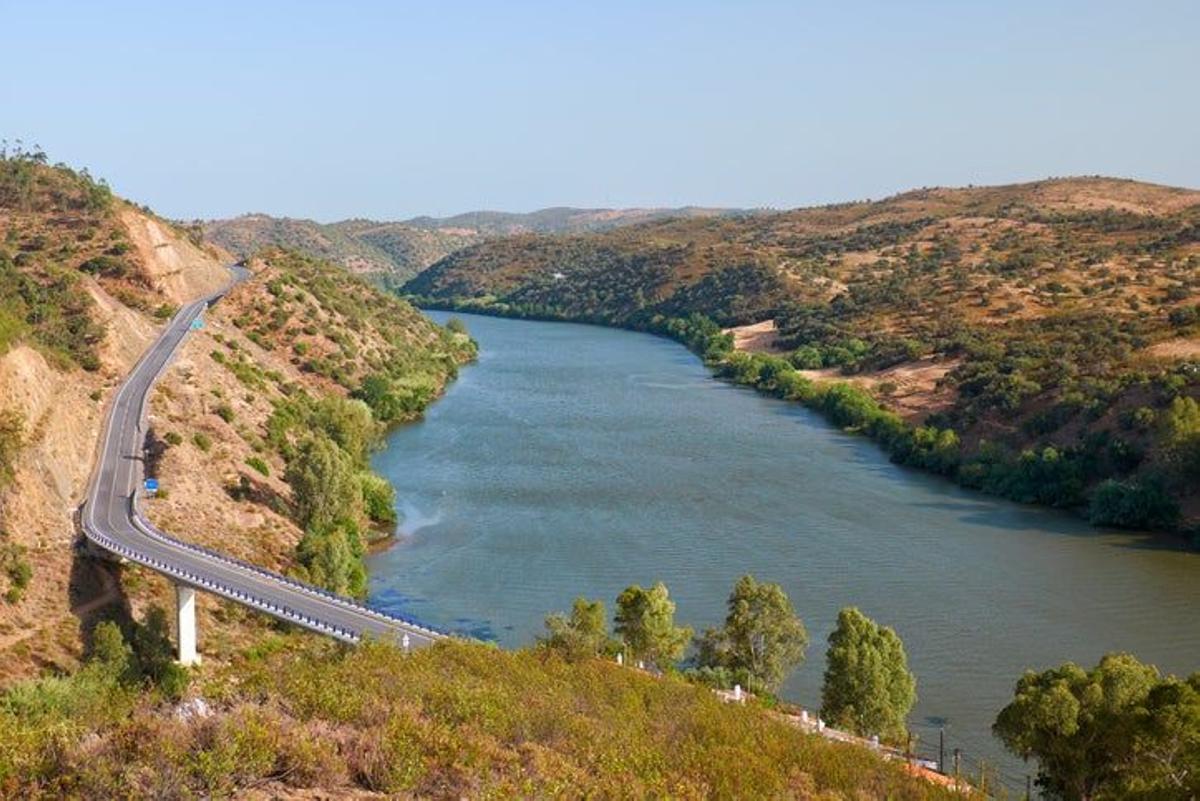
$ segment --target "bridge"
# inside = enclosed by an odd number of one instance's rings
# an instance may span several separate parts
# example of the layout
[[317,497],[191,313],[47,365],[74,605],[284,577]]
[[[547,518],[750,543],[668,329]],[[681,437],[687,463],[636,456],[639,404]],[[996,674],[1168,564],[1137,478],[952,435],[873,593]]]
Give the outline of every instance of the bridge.
[[150,568],[175,583],[179,663],[186,665],[197,664],[196,591],[206,592],[300,627],[353,645],[365,637],[392,640],[406,649],[426,646],[447,635],[413,621],[376,611],[353,600],[185,541],[159,530],[139,509],[138,494],[143,483],[146,411],[149,394],[196,321],[209,306],[220,300],[245,273],[236,267],[232,283],[220,291],[183,306],[138,361],[113,398],[104,429],[98,461],[81,515],[82,530],[88,541],[103,553]]

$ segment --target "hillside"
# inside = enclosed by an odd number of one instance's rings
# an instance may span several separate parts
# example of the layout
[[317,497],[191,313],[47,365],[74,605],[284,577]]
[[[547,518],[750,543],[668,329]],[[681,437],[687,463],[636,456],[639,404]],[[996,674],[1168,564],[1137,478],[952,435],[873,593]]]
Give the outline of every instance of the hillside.
[[266,248],[276,247],[292,250],[332,261],[355,273],[371,278],[384,285],[397,285],[449,253],[480,240],[479,236],[466,232],[430,230],[405,224],[356,220],[325,224],[313,221],[254,214],[231,219],[205,222],[202,226],[205,238],[241,258],[249,257]]
[[[877,437],[897,460],[946,473],[966,484],[1024,501],[1089,508],[1094,521],[1134,527],[1185,528],[1200,520],[1200,306],[1200,192],[1105,178],[1072,178],[1001,187],[917,190],[881,200],[761,215],[660,221],[588,235],[524,235],[481,243],[448,256],[409,282],[403,290],[423,303],[497,313],[598,322],[668,332],[707,350],[728,377],[824,408],[835,421]],[[724,342],[676,320],[698,313],[729,329],[743,347],[765,352],[753,358],[724,353]],[[808,388],[843,384],[834,397]]]
[[[180,303],[226,285],[232,256],[194,242],[191,234],[118,198],[84,172],[49,165],[42,153],[17,151],[0,159],[0,493],[0,684],[77,664],[90,628],[103,616],[131,619],[152,603],[170,604],[170,588],[153,574],[133,568],[116,571],[77,552],[73,515],[83,496],[107,405],[118,384]],[[433,324],[409,306],[323,262],[274,252],[252,264],[252,275],[206,315],[206,327],[189,339],[151,401],[148,470],[169,489],[147,511],[179,534],[326,584],[344,579],[312,566],[328,551],[331,534],[305,539],[284,474],[285,458],[304,443],[300,433],[327,429],[362,440],[339,447],[360,462],[381,428],[418,415],[473,352],[472,343]],[[368,509],[353,509],[364,540],[389,530],[390,496],[385,483],[357,474]],[[243,640],[263,624],[242,625],[243,614],[211,605],[218,633],[224,621],[233,640]],[[214,634],[212,653],[219,653],[223,634]],[[354,571],[355,559],[342,558],[341,566]],[[355,391],[369,402],[350,402]]]
[[42,152],[0,152],[0,596],[0,674],[6,682],[38,670],[71,666],[81,653],[81,620],[119,597],[112,576],[75,556],[73,514],[83,496],[108,398],[162,323],[184,299],[215,290],[229,278],[221,255],[190,240],[186,232],[112,195],[106,186],[84,173],[48,164]]
[[203,668],[194,696],[179,704],[122,686],[116,676],[129,657],[118,652],[74,677],[25,685],[0,706],[0,798],[487,798],[663,798],[962,799],[976,794],[946,790],[863,748],[839,744],[799,730],[758,707],[722,703],[713,692],[672,677],[661,680],[605,660],[570,663],[543,651],[504,652],[481,645],[448,642],[408,657],[388,646],[368,645],[352,650],[275,634],[239,654],[229,668]]
[[605,230],[651,220],[678,217],[703,217],[727,213],[720,210],[693,208],[671,209],[591,209],[553,208],[527,213],[475,212],[444,218],[422,217],[396,222],[355,219],[326,224],[306,220],[253,214],[225,220],[207,221],[201,225],[205,238],[243,259],[267,247],[280,247],[332,261],[385,286],[396,287],[448,254],[490,238],[521,233],[561,233]]

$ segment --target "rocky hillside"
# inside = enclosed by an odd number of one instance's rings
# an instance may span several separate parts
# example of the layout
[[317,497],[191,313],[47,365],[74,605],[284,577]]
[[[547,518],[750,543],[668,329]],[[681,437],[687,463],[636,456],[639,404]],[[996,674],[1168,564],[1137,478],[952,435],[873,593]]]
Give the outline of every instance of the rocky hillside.
[[83,496],[107,402],[116,386],[181,301],[220,288],[229,278],[222,255],[189,239],[186,232],[111,195],[107,187],[84,173],[49,164],[39,151],[0,154],[0,596],[0,675],[7,681],[39,669],[72,664],[80,653],[80,621],[119,596],[110,576],[76,557],[73,515]]
[[[1096,521],[1136,527],[1188,527],[1200,512],[1200,192],[1105,178],[1076,178],[998,187],[917,190],[882,200],[751,216],[661,221],[588,235],[525,235],[481,243],[444,258],[408,283],[404,290],[422,302],[506,314],[584,320],[666,331],[690,340],[694,332],[669,321],[699,314],[733,330],[742,346],[767,354],[728,368],[729,376],[783,395],[777,373],[788,370],[788,381],[847,382],[856,405],[880,407],[942,444],[936,458],[904,437],[893,455],[1011,498],[1068,507],[1089,506]],[[870,414],[834,415],[835,420],[867,431]]]
[[202,223],[204,237],[243,259],[269,247],[281,247],[332,261],[387,287],[396,287],[448,254],[487,239],[521,233],[555,233],[605,230],[650,220],[677,217],[707,217],[727,212],[700,208],[627,210],[552,208],[529,213],[475,212],[444,218],[422,217],[396,222],[356,219],[326,224],[306,220],[254,214]]

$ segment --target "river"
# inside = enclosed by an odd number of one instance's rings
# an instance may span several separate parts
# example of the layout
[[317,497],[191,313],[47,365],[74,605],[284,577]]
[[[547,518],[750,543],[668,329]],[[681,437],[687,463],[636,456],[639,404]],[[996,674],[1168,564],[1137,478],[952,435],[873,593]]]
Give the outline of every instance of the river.
[[626,585],[664,580],[678,604],[677,619],[698,629],[721,623],[728,590],[744,572],[783,585],[809,629],[808,658],[782,689],[785,698],[818,708],[825,646],[839,608],[851,604],[898,631],[905,643],[920,697],[911,719],[927,750],[936,747],[939,726],[969,762],[999,760],[1013,783],[1028,770],[1005,754],[988,729],[1022,671],[1072,660],[1091,666],[1105,651],[1126,650],[1174,674],[1200,670],[1200,556],[1133,534],[1100,531],[1065,513],[1023,506],[958,488],[946,481],[891,464],[871,442],[841,432],[804,408],[715,381],[695,356],[676,343],[654,336],[598,327],[462,315],[482,352],[420,422],[394,431],[374,462],[396,488],[402,522],[396,543],[370,558],[372,603],[442,627],[516,646],[532,642],[547,612],[567,609],[577,594],[612,601]]

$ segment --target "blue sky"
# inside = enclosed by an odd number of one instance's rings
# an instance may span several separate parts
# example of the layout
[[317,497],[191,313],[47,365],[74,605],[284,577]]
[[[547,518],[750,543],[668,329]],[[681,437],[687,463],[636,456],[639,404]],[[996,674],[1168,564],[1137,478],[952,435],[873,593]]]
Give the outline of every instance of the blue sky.
[[521,211],[547,206],[723,205],[788,207],[885,195],[916,186],[1000,183],[1058,175],[1099,173],[1200,188],[1199,2],[700,2],[184,3],[0,2],[0,137],[40,143],[54,159],[89,168],[127,196],[177,218],[224,216],[256,211],[329,220],[358,216],[390,219],[488,208]]

